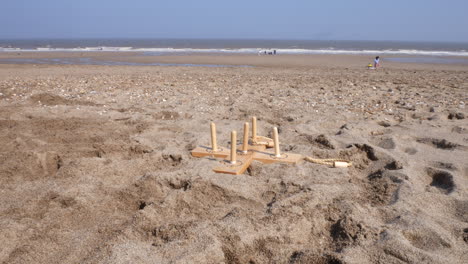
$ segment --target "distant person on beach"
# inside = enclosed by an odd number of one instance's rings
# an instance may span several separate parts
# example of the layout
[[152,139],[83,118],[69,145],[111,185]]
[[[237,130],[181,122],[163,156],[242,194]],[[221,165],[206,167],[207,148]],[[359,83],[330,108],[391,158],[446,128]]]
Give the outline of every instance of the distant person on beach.
[[374,67],[376,70],[379,66],[380,68],[380,58],[378,55],[374,60]]

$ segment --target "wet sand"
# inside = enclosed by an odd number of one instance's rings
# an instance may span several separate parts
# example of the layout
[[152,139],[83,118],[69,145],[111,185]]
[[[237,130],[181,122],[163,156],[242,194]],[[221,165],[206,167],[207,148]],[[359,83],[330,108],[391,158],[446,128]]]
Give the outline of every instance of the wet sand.
[[[288,55],[260,55],[238,54],[185,54],[163,55],[147,55],[146,53],[132,52],[15,52],[0,53],[0,63],[3,64],[2,59],[36,59],[69,58],[73,59],[88,58],[95,62],[123,62],[147,64],[153,63],[170,64],[193,64],[246,66],[276,68],[357,68],[364,69],[369,63],[373,63],[373,57],[360,55]],[[405,63],[387,60],[389,58],[404,58],[408,59],[421,57],[408,55],[402,56],[391,55],[381,58],[383,66],[388,69],[411,70],[417,69],[424,70],[449,70],[466,71],[468,68],[468,58],[464,57],[434,57],[448,60],[453,59],[465,62],[463,63],[444,64],[434,63]]]
[[[142,62],[247,65],[255,66],[250,68],[66,65],[0,64],[0,244],[0,262],[9,263],[466,263],[468,259],[468,128],[466,103],[468,99],[468,65],[405,64],[383,61],[383,69],[366,71],[365,67],[373,58],[347,55],[290,55],[268,56],[234,55],[147,56],[131,53],[85,53],[2,53],[0,58],[27,57],[92,57],[96,60]],[[305,162],[294,165],[252,163],[246,173],[236,176],[213,173],[212,168],[219,162],[210,158],[191,158],[190,151],[196,146],[209,144],[209,122],[216,122],[218,129],[218,145],[227,147],[230,130],[237,130],[240,137],[243,124],[253,116],[257,116],[259,134],[269,136],[273,127],[278,127],[282,151],[320,158],[343,158],[353,161],[353,167],[343,169]]]

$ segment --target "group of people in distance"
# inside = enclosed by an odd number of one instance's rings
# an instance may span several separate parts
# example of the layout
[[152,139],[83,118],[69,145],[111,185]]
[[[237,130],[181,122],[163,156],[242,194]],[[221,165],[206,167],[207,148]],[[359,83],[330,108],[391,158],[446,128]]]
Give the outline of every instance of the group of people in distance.
[[[374,60],[374,63],[369,63],[367,66],[368,69],[376,69],[380,67],[380,57],[378,56],[376,56]],[[263,55],[261,54],[268,55],[275,55],[277,54],[276,50],[259,50],[258,53],[258,55]]]
[[258,55],[263,55],[261,54],[268,55],[275,55],[277,54],[276,49],[274,50],[262,50],[258,51]]

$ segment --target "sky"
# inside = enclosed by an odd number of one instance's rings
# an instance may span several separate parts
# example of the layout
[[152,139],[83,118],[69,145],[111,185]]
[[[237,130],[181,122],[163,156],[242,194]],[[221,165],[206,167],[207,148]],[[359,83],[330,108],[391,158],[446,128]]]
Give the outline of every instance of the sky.
[[288,1],[240,0],[170,0],[164,1],[151,0],[0,0],[0,39],[33,38],[181,38],[252,39],[302,39],[325,40],[374,40],[468,42],[468,0],[389,0],[385,1],[351,0],[292,0]]

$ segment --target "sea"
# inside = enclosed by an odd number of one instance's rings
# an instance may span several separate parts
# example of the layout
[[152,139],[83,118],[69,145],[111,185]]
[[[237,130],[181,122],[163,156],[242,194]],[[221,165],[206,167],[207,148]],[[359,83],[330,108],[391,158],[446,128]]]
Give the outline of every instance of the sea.
[[341,54],[348,54],[377,56],[393,55],[388,60],[410,63],[451,63],[468,64],[468,43],[432,42],[375,41],[303,40],[277,40],[233,39],[8,39],[0,40],[0,52],[52,52],[56,51],[65,52],[92,52],[101,51],[126,52],[130,51],[141,52],[145,55],[151,56],[208,53],[231,54]]

